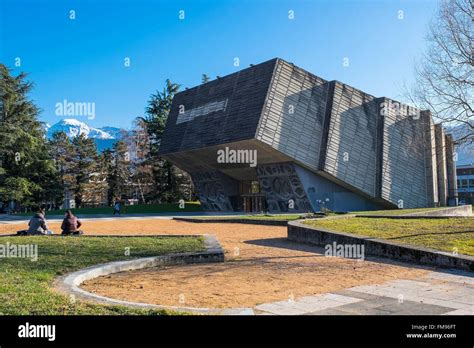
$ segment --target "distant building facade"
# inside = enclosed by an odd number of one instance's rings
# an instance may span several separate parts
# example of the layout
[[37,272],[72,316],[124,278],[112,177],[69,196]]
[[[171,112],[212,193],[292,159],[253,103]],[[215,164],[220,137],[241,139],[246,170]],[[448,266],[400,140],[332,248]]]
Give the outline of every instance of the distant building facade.
[[175,94],[160,148],[159,154],[190,174],[203,208],[210,211],[244,211],[253,212],[268,211],[273,213],[321,211],[327,209],[334,211],[349,211],[391,208],[413,208],[455,204],[456,187],[453,139],[439,126],[434,124],[429,112],[409,107],[384,97],[377,98],[338,81],[327,81],[281,59],[277,58]]
[[460,165],[456,167],[457,175],[457,183],[459,198],[459,202],[466,204],[474,204],[474,164],[468,164],[464,165]]

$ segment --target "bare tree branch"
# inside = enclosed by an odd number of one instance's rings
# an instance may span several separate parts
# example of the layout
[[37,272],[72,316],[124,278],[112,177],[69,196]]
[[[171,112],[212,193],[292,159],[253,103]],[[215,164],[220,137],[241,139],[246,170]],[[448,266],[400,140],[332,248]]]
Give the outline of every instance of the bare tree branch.
[[458,137],[457,141],[474,139],[474,32],[473,28],[474,10],[474,0],[444,0],[435,19],[431,23],[427,39],[428,47],[421,62],[415,68],[415,85],[408,94],[411,102],[421,109],[430,109],[435,120],[451,127],[464,127],[464,132]]

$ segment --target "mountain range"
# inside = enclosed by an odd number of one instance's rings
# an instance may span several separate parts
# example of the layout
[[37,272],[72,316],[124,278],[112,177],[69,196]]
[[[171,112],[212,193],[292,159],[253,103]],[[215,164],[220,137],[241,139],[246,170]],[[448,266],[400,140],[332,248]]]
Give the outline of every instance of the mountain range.
[[76,119],[63,119],[53,125],[45,124],[46,137],[50,140],[55,132],[64,132],[71,139],[83,133],[88,138],[94,139],[99,151],[103,151],[112,147],[115,142],[122,139],[124,135],[127,131],[121,128],[107,126],[99,128],[95,128],[88,125],[87,124]]

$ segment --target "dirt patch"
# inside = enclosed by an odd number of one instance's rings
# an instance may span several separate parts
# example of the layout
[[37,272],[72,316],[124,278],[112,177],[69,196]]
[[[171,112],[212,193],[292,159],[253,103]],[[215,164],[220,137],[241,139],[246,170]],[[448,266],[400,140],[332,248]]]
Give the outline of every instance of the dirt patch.
[[[148,269],[121,273],[95,279],[83,284],[85,289],[110,297],[124,299],[131,301],[177,306],[206,307],[217,308],[252,307],[260,303],[293,299],[298,297],[335,291],[353,286],[378,283],[394,279],[416,277],[422,275],[423,271],[411,271],[408,275],[406,269],[382,264],[364,262],[360,263],[333,259],[329,262],[322,256],[296,256],[275,258],[271,261],[259,260],[235,260],[216,265],[194,265],[173,267],[158,269]],[[303,261],[301,257],[309,257]]]
[[[334,291],[358,285],[376,284],[395,279],[412,279],[427,274],[426,270],[402,264],[390,263],[384,259],[373,259],[362,261],[325,257],[323,248],[304,245],[286,240],[286,227],[234,224],[201,223],[197,224],[178,221],[153,219],[141,220],[121,220],[114,221],[86,221],[83,228],[90,234],[109,234],[113,235],[130,234],[213,234],[217,236],[225,251],[226,262],[221,264],[175,266],[158,269],[148,269],[121,273],[99,278],[86,282],[83,287],[90,291],[113,298],[166,305],[221,308],[236,307],[249,307],[261,303],[288,299]],[[0,225],[0,233],[10,233],[21,228],[20,225]],[[58,231],[59,224],[49,224],[54,231]]]

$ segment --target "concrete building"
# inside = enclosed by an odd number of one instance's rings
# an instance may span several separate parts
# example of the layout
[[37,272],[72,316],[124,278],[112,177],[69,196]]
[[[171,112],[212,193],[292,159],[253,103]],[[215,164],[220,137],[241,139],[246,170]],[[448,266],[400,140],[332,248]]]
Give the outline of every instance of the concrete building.
[[213,211],[286,212],[304,212],[328,209],[335,211],[353,211],[403,207],[404,208],[429,207],[447,204],[455,187],[452,140],[440,127],[435,126],[429,112],[416,109],[384,97],[378,98],[337,81],[327,81],[281,59],[277,58],[181,92],[175,95],[160,148],[160,154],[191,175],[204,209]]

